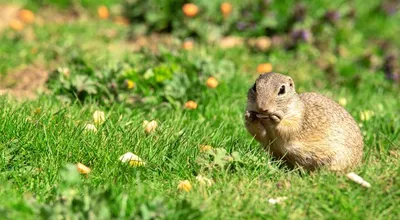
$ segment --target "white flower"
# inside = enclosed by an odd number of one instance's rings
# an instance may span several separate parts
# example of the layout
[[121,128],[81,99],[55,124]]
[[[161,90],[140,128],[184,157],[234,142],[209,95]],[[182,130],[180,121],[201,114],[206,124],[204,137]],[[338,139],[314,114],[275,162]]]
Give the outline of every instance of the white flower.
[[199,176],[196,176],[196,180],[200,183],[200,185],[208,186],[212,186],[214,183],[214,181],[213,180],[208,178],[201,175],[197,175]]
[[83,164],[82,163],[78,163],[76,164],[78,172],[81,174],[87,174],[91,172],[91,169]]
[[370,110],[364,110],[366,111],[361,111],[360,114],[360,119],[363,121],[367,121],[375,115],[374,111]]
[[278,197],[276,198],[271,198],[267,201],[271,204],[278,204],[287,199],[287,197]]
[[105,113],[102,111],[100,111],[96,110],[93,114],[93,120],[95,125],[100,125],[104,123],[105,121]]
[[70,75],[70,69],[66,67],[61,67],[57,69],[58,71],[59,72],[63,74],[64,76],[69,77]]
[[86,124],[84,128],[85,132],[97,132],[97,130],[95,126],[96,125],[90,124]]
[[145,163],[140,157],[136,155],[131,152],[128,152],[123,155],[119,157],[119,160],[124,163],[130,163],[128,164],[135,167],[138,166],[144,166],[145,164]]
[[146,120],[144,121],[143,122],[143,128],[144,128],[146,133],[151,133],[155,131],[158,125],[158,123],[154,120],[150,121],[150,122]]

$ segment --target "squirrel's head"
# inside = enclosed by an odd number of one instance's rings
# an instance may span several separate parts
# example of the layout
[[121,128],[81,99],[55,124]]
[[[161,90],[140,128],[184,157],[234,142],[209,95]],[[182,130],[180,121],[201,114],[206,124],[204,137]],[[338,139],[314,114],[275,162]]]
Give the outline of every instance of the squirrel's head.
[[298,116],[297,111],[301,111],[302,104],[300,100],[298,95],[295,90],[295,85],[291,77],[287,76],[277,73],[267,73],[259,76],[254,85],[249,89],[248,94],[248,109],[256,113],[258,118],[263,119],[267,119],[276,123],[278,123],[285,119],[290,119],[295,112]]

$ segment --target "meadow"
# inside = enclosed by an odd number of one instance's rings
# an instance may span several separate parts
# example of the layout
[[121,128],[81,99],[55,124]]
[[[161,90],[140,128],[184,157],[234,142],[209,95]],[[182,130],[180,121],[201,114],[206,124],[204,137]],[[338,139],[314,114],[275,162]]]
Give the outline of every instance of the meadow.
[[[394,1],[330,1],[256,1],[248,3],[236,0],[222,6],[222,1],[198,0],[185,9],[186,1],[177,0],[121,1],[54,1],[46,0],[24,1],[0,1],[0,14],[11,14],[0,21],[0,131],[0,219],[398,219],[400,215],[400,101],[398,97],[400,82],[399,40],[400,22],[399,4]],[[243,120],[248,91],[259,74],[272,71],[290,75],[294,80],[298,92],[319,92],[340,103],[355,119],[361,128],[365,144],[362,165],[353,170],[372,185],[366,188],[348,179],[345,175],[322,169],[311,173],[300,168],[290,169],[280,161],[272,159],[246,131]],[[141,161],[123,163],[119,158],[129,151],[140,157]],[[151,130],[145,122],[154,120]],[[77,169],[78,162],[89,169]]]

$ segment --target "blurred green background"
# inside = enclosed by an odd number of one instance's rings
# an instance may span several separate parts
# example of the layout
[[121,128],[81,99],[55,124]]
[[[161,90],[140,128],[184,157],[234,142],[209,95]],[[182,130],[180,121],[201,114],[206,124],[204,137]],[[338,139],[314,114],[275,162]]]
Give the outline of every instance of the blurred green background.
[[[177,79],[172,80],[178,70],[189,73],[199,71],[199,64],[192,63],[182,64],[162,55],[157,60],[153,56],[183,48],[190,49],[197,44],[197,48],[215,47],[225,49],[238,48],[258,62],[238,64],[247,72],[256,72],[258,63],[271,63],[274,71],[289,73],[314,84],[328,84],[332,86],[350,85],[355,88],[364,85],[363,80],[372,81],[375,86],[386,86],[378,83],[384,78],[396,85],[400,84],[398,51],[400,44],[396,33],[400,33],[400,16],[398,12],[399,5],[398,1],[380,1],[370,0],[367,5],[364,1],[274,1],[270,0],[242,1],[214,1],[156,0],[142,1],[136,0],[114,1],[35,1],[16,1],[8,7],[17,11],[2,22],[12,28],[3,27],[1,36],[2,44],[0,48],[2,62],[0,69],[2,76],[24,64],[37,63],[52,72],[49,82],[49,88],[59,95],[78,97],[81,101],[89,95],[106,102],[113,102],[111,96],[115,89],[122,89],[128,80],[133,80],[137,85],[139,95],[147,95],[148,83],[154,87],[166,85],[164,81],[182,81]],[[104,68],[102,77],[91,77],[94,73],[88,62],[107,60],[113,57],[125,57],[124,51],[139,51],[144,58],[145,65],[128,64],[110,69],[96,65],[96,68]],[[85,71],[79,71],[79,79],[71,78],[65,79],[56,70],[62,63]],[[87,91],[80,91],[78,84],[84,84]],[[24,8],[29,10],[26,15],[18,11]],[[201,71],[206,77],[215,73]],[[33,21],[23,21],[33,15]],[[12,82],[2,87],[9,87],[16,82]],[[233,59],[241,60],[240,54]],[[186,85],[170,85],[174,87],[181,87]],[[158,45],[167,50],[158,50]],[[194,87],[189,82],[185,87]],[[88,49],[98,51],[89,53]],[[289,61],[296,59],[296,64]],[[188,76],[189,81],[195,78]],[[105,88],[94,88],[101,85]]]

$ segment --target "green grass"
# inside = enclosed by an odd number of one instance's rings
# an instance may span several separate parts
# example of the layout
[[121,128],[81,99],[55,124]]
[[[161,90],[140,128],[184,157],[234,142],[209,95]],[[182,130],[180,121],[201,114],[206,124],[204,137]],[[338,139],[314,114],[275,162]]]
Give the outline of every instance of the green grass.
[[[147,93],[156,97],[157,102],[132,105],[117,102],[104,106],[98,97],[90,97],[83,102],[76,100],[69,104],[61,103],[56,94],[42,95],[35,101],[19,102],[0,97],[0,219],[53,219],[61,216],[65,218],[96,219],[277,219],[398,219],[400,199],[400,139],[399,88],[386,80],[381,70],[374,70],[357,63],[357,57],[362,54],[363,41],[347,46],[351,54],[348,58],[335,55],[334,65],[338,73],[333,79],[316,65],[315,61],[327,55],[304,43],[295,51],[274,50],[268,53],[257,53],[245,47],[224,50],[212,45],[197,44],[194,50],[186,52],[176,47],[158,57],[149,56],[148,52],[126,52],[124,39],[128,31],[109,22],[89,19],[63,24],[46,23],[42,26],[31,26],[37,38],[30,42],[8,30],[1,36],[0,57],[8,61],[0,64],[0,71],[4,74],[20,66],[38,62],[52,69],[59,66],[74,68],[78,65],[70,62],[71,54],[75,54],[101,74],[116,63],[135,69],[141,74],[148,69],[163,65],[177,65],[185,71],[193,71],[192,66],[201,66],[202,76],[216,75],[221,84],[215,89],[208,89],[201,80],[199,87],[171,103],[161,93],[170,82],[156,86],[145,84]],[[336,99],[347,98],[346,108],[361,126],[365,143],[363,164],[354,171],[372,184],[368,190],[352,182],[343,175],[321,170],[311,173],[297,169],[292,171],[271,158],[246,131],[243,121],[247,90],[254,83],[256,65],[262,62],[272,62],[275,71],[293,76],[298,92],[315,91]],[[198,162],[205,154],[198,149],[204,143],[240,156],[240,160],[231,162],[222,168],[211,167],[212,161]],[[107,114],[105,123],[97,127],[98,133],[85,133],[84,124],[91,123],[94,110],[102,110]],[[147,164],[141,167],[129,167],[117,159],[128,151],[138,154]],[[142,128],[143,120],[155,120],[160,124],[154,133],[147,135]],[[73,164],[84,163],[93,170],[88,176],[78,174]],[[176,188],[181,180],[189,180],[194,188],[188,192],[182,192]],[[195,178],[200,174],[216,182],[210,187],[202,186]],[[183,104],[192,98],[200,105],[194,110],[183,109]],[[368,109],[375,113],[371,119],[362,122],[360,114]],[[288,197],[280,204],[269,204],[269,198]],[[103,37],[103,31],[116,30],[116,38]],[[38,48],[37,54],[29,54],[30,48]],[[110,49],[110,45],[121,49]],[[137,56],[146,58],[141,61]]]
[[[82,105],[78,103],[64,107],[52,98],[44,97],[39,100],[23,104],[17,104],[3,99],[0,109],[1,176],[2,188],[0,192],[2,216],[10,217],[53,214],[74,215],[93,215],[100,218],[146,216],[145,206],[152,214],[167,215],[171,218],[180,218],[179,214],[192,213],[191,207],[200,213],[201,218],[345,218],[362,219],[366,218],[393,219],[399,216],[398,205],[400,192],[398,159],[388,152],[398,152],[400,127],[397,108],[400,104],[394,93],[368,91],[358,94],[345,93],[349,102],[348,107],[359,122],[359,109],[371,109],[375,111],[375,117],[363,123],[365,150],[363,165],[355,171],[371,183],[373,188],[365,189],[350,181],[344,176],[325,171],[310,173],[286,170],[271,160],[246,132],[243,125],[242,116],[245,105],[245,95],[250,79],[242,74],[234,74],[214,91],[205,91],[201,96],[198,110],[163,108],[148,112],[140,108],[126,109],[118,104],[106,111],[107,120],[95,134],[83,132],[84,124],[91,121],[91,114],[102,107],[94,104]],[[243,164],[234,168],[201,172],[215,181],[215,186],[201,187],[194,178],[203,168],[195,162],[200,153],[199,144],[209,144],[216,148],[225,148],[228,152],[237,151],[242,156]],[[129,150],[146,160],[146,166],[135,168],[123,166],[117,158]],[[92,173],[70,180],[75,171],[61,172],[66,164],[80,162],[92,168]],[[141,127],[143,120],[156,119],[160,125],[154,134],[146,135]],[[177,191],[177,184],[185,178],[192,182],[194,188],[188,193]],[[281,205],[268,204],[268,199],[287,195],[287,200]],[[59,201],[61,195],[76,202],[72,206]],[[42,108],[42,113],[34,114],[35,108]],[[68,194],[69,190],[76,190],[74,196]],[[378,104],[383,105],[381,111]]]

